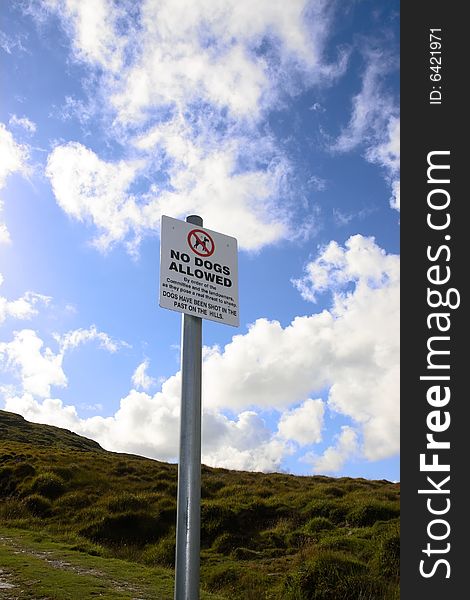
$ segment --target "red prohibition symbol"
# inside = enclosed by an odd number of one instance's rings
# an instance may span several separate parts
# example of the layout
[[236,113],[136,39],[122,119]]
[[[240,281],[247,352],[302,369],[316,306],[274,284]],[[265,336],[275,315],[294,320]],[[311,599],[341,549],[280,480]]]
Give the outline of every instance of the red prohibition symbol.
[[198,255],[202,257],[208,257],[212,255],[215,249],[215,244],[211,236],[206,232],[202,230],[198,229],[192,229],[188,234],[187,238],[188,244],[192,251]]

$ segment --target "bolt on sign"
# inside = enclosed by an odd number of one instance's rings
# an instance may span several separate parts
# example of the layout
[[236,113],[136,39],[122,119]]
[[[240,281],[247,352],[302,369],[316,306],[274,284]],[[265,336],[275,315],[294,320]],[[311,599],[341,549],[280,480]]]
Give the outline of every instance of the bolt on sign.
[[161,231],[160,282],[159,306],[217,322],[239,327],[238,276],[238,265],[237,242],[235,238],[183,221],[162,215]]

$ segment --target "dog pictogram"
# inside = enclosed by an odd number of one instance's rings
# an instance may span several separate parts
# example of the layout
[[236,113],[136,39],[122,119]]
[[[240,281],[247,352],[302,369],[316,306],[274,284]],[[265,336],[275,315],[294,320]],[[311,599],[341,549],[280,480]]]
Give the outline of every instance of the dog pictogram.
[[212,255],[215,249],[215,245],[213,240],[211,236],[206,232],[202,230],[198,229],[192,229],[188,234],[187,238],[188,244],[192,251],[198,255],[202,257],[208,257]]

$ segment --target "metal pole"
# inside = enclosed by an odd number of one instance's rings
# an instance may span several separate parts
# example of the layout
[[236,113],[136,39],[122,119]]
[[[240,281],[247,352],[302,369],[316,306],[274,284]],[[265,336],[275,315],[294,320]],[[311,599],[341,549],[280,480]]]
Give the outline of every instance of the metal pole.
[[[180,445],[178,479],[175,588],[174,600],[199,600],[200,544],[200,506],[201,484],[201,376],[202,318],[182,313],[182,378],[180,432]],[[203,219],[195,215],[186,217],[186,222],[201,226],[203,225]]]

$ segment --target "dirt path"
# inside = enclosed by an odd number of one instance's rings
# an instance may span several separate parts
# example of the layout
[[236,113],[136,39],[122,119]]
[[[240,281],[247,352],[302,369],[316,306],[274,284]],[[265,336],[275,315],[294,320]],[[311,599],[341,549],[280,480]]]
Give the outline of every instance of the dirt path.
[[[11,549],[14,554],[34,557],[44,561],[48,565],[53,568],[72,572],[81,575],[89,575],[105,579],[108,579],[108,574],[95,568],[87,568],[77,564],[73,564],[65,560],[54,557],[54,551],[39,551],[31,549],[26,549],[12,538],[4,537],[0,536],[0,542]],[[132,600],[144,600],[138,597],[139,590],[126,582],[110,581],[114,589],[119,592],[129,592],[137,594]],[[0,589],[11,589],[15,586],[7,581],[2,582],[0,574]]]
[[[43,532],[2,527],[0,524],[0,600],[91,600],[96,597],[102,600],[173,600],[174,576],[173,570],[157,566],[147,566],[140,563],[100,556],[92,556],[76,549],[75,544],[58,539],[49,532]],[[226,600],[223,596],[201,590],[201,600]]]
[[137,586],[128,582],[115,579],[109,573],[94,567],[88,567],[78,563],[81,555],[77,555],[77,561],[71,561],[57,556],[57,551],[49,550],[39,550],[35,548],[25,547],[24,541],[0,534],[0,545],[10,554],[14,557],[18,557],[20,563],[31,563],[28,559],[39,560],[44,564],[44,572],[39,568],[39,577],[37,581],[22,577],[18,569],[0,567],[0,600],[20,600],[28,598],[35,598],[35,600],[49,600],[49,596],[43,596],[39,599],[32,595],[35,584],[40,582],[42,578],[47,576],[47,569],[52,569],[80,576],[90,576],[104,583],[116,593],[116,597],[124,597],[133,600],[147,600],[150,596]]

